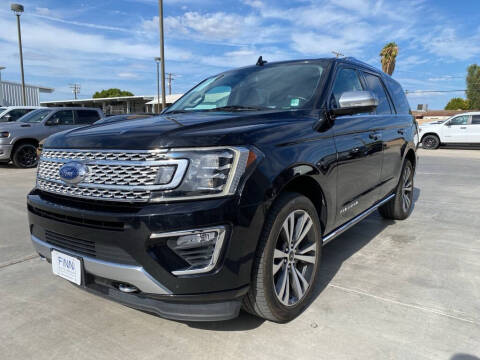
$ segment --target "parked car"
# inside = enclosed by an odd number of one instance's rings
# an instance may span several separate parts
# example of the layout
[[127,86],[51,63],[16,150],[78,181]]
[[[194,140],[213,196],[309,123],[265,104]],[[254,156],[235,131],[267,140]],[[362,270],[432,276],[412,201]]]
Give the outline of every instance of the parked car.
[[94,123],[96,124],[95,125],[115,122],[122,121],[139,119],[148,118],[153,116],[153,114],[121,114],[123,115],[118,115],[110,116],[103,118]]
[[103,117],[102,111],[95,108],[87,108],[61,107],[59,108],[41,108],[28,113],[15,122],[0,123],[0,162],[8,162],[11,160],[16,167],[23,168],[35,167],[38,161],[37,154],[37,148],[41,140],[55,133],[79,127],[93,124],[94,122]]
[[461,114],[452,117],[444,121],[437,121],[424,124],[419,127],[422,147],[426,149],[437,149],[441,144],[454,145],[480,145],[480,112],[471,112],[467,113]]
[[0,111],[0,122],[11,122],[16,121],[20,118],[33,110],[41,108],[40,106],[8,106],[10,107],[1,108]]
[[51,136],[45,142],[39,165],[36,188],[27,196],[31,238],[37,252],[52,264],[53,273],[87,290],[138,309],[176,320],[224,320],[236,317],[242,305],[249,313],[277,322],[289,321],[303,311],[314,298],[318,289],[322,246],[327,243],[377,209],[387,219],[403,220],[411,214],[413,202],[417,128],[403,90],[395,80],[375,68],[351,58],[266,63],[259,60],[258,65],[230,71],[208,78],[186,94],[160,116],[129,122],[119,122],[73,130]]

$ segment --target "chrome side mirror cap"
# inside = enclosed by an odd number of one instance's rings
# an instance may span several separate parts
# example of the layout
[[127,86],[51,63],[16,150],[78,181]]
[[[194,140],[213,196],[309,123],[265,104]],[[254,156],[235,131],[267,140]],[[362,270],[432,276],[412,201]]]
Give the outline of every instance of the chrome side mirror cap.
[[336,109],[333,109],[333,113],[337,115],[351,115],[359,113],[368,113],[374,111],[378,105],[379,102],[377,97],[373,93],[369,91],[349,91],[343,93],[339,99],[339,103],[340,107]]

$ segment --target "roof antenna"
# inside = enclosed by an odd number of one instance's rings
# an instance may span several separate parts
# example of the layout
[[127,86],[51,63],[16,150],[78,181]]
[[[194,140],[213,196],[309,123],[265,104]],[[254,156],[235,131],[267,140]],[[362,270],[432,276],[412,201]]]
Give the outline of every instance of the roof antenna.
[[256,66],[262,66],[268,62],[268,61],[263,60],[262,56],[260,56],[257,61]]

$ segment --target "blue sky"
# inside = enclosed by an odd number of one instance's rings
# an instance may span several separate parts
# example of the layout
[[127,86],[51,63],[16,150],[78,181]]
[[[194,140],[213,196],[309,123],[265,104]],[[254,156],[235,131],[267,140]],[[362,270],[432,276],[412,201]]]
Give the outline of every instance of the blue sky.
[[[166,71],[178,74],[172,88],[174,93],[184,92],[207,76],[232,68],[255,63],[259,55],[270,61],[305,58],[332,57],[331,50],[339,51],[348,56],[354,56],[380,68],[379,51],[386,42],[396,41],[400,49],[394,76],[407,90],[452,90],[465,89],[465,73],[468,65],[480,61],[480,25],[476,16],[480,11],[480,1],[470,0],[414,0],[228,0],[164,0],[166,47]],[[159,54],[158,37],[158,0],[104,0],[100,1],[24,0],[25,12],[22,16],[22,26],[26,82],[55,88],[54,94],[42,94],[41,100],[59,100],[72,98],[70,83],[81,83],[80,99],[90,97],[97,90],[113,87],[131,91],[136,95],[151,95],[156,93],[156,70],[153,58]],[[8,68],[1,73],[4,80],[19,81],[18,49],[15,18],[10,9],[10,1],[0,0],[0,65]],[[419,103],[428,103],[431,108],[442,108],[451,97],[465,95],[461,92],[412,94],[408,96],[413,108]]]

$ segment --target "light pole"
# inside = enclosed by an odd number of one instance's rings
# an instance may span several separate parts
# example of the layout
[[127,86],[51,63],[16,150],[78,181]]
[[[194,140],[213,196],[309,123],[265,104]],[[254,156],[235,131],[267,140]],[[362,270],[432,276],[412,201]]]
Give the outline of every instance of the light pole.
[[3,106],[4,104],[3,93],[3,89],[1,81],[1,70],[3,70],[6,68],[2,66],[0,66],[0,106]]
[[26,95],[25,86],[24,75],[23,56],[22,45],[21,36],[20,17],[22,12],[23,14],[24,10],[23,6],[24,5],[12,3],[14,4],[11,4],[11,9],[15,14],[17,18],[17,22],[18,38],[19,45],[20,65],[21,69],[22,91],[22,101],[24,106],[26,106]]
[[155,57],[154,59],[156,63],[157,77],[157,103],[158,111],[160,114],[160,86],[159,71],[159,67],[161,60],[161,58],[159,57]]
[[164,44],[164,38],[163,15],[163,0],[159,0],[159,19],[160,41],[160,48],[161,68],[161,72],[162,94],[162,110],[166,108],[165,84],[165,67]]

